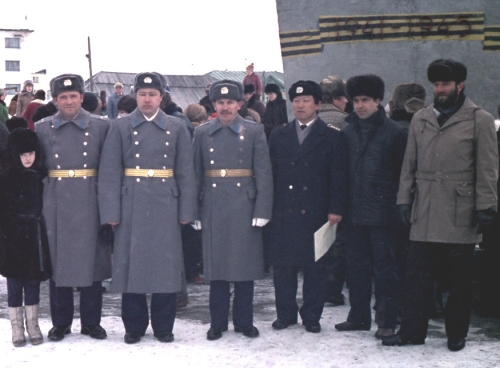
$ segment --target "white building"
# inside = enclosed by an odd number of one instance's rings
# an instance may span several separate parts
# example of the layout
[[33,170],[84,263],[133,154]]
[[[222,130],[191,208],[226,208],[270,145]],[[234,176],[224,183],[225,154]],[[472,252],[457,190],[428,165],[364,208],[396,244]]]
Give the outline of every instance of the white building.
[[[33,78],[37,74],[32,74],[28,68],[27,55],[25,48],[25,44],[26,38],[34,31],[27,29],[4,29],[0,28],[0,88],[6,88],[8,102],[14,94],[22,89],[22,84],[25,80]],[[35,83],[36,90],[36,80]]]

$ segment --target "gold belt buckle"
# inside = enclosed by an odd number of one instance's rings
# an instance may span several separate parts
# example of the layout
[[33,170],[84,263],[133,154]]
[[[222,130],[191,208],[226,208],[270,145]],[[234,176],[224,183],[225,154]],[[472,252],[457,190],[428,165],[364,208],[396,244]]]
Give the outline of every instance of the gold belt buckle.
[[148,177],[154,177],[155,172],[154,171],[153,169],[149,169],[148,172]]
[[220,170],[220,173],[221,177],[226,177],[227,173],[228,172],[224,169]]
[[68,176],[71,178],[73,178],[75,175],[75,171],[73,170],[69,170],[68,172]]

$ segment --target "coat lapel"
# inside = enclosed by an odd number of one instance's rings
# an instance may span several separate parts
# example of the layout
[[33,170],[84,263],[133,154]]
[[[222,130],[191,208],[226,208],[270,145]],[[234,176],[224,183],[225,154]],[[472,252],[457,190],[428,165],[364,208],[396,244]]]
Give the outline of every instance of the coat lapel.
[[293,120],[292,122],[286,125],[278,131],[282,135],[282,139],[280,139],[280,142],[284,150],[285,150],[292,156],[296,156],[299,151],[300,147],[297,134],[295,125],[297,121]]
[[[313,123],[310,132],[300,146],[297,158],[300,158],[307,154],[317,146],[325,137],[327,127],[325,123],[319,118]],[[295,126],[292,128],[296,129]]]

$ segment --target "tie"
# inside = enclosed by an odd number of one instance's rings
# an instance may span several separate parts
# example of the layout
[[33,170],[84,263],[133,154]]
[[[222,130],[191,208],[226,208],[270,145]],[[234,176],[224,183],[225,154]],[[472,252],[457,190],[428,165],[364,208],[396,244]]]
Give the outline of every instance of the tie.
[[305,124],[301,124],[300,127],[302,130],[303,130],[307,128],[307,125]]

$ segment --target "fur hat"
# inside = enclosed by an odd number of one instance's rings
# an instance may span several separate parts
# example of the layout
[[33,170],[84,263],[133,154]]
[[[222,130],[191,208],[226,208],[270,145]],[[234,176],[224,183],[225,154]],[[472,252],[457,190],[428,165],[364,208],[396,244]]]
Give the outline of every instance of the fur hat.
[[24,88],[29,85],[34,86],[34,84],[32,80],[26,80],[25,82],[24,80],[23,87]]
[[210,89],[209,96],[211,101],[215,101],[219,99],[232,99],[240,102],[243,98],[243,85],[239,82],[231,80],[221,80],[213,83]]
[[253,84],[247,84],[245,85],[244,86],[244,94],[250,94],[255,92],[255,88]]
[[13,116],[5,122],[7,128],[9,132],[11,132],[17,128],[28,128],[28,121],[23,117],[21,117]]
[[123,84],[121,82],[117,82],[114,84],[114,88],[120,87],[123,88]]
[[344,82],[339,76],[335,75],[336,76],[329,76],[321,81],[320,84],[322,90],[323,102],[326,103],[331,103],[334,98],[338,98],[343,96],[348,97],[345,90],[345,86]]
[[437,81],[454,81],[458,83],[465,81],[467,77],[467,69],[464,64],[461,63],[452,59],[437,59],[429,64],[427,71],[428,80],[432,83],[434,83]]
[[356,76],[349,78],[346,84],[346,89],[347,93],[351,100],[358,96],[367,96],[375,99],[383,100],[384,96],[385,85],[382,79],[376,75],[371,74],[365,75]]
[[273,83],[270,83],[265,86],[265,92],[266,94],[270,93],[274,93],[278,95],[281,95],[281,91],[278,85]]
[[125,111],[126,113],[130,113],[134,111],[137,107],[137,102],[135,98],[129,95],[125,95],[121,97],[117,103],[117,110],[120,111]]
[[[395,87],[393,91],[391,109],[405,109],[405,104],[411,99],[420,100],[423,108],[425,104],[426,94],[425,88],[421,85],[416,83],[410,83],[408,84],[400,84]],[[412,103],[417,103],[417,101],[413,101]]]
[[155,72],[143,72],[145,73],[140,73],[135,76],[134,83],[134,92],[137,93],[140,88],[151,88],[158,89],[162,96],[165,92],[166,88],[166,80],[164,76],[159,73]]
[[184,115],[192,122],[196,122],[200,123],[206,121],[208,117],[208,115],[205,108],[199,104],[194,103],[187,106],[184,111]]
[[39,147],[39,141],[36,133],[33,131],[26,128],[15,128],[9,135],[7,140],[7,144],[8,150],[12,152],[16,155],[19,155],[23,153],[36,151]]
[[74,74],[62,74],[52,79],[50,82],[51,96],[56,97],[61,93],[69,91],[76,91],[82,94],[85,92],[84,84],[84,80],[80,75]]
[[288,92],[290,101],[293,101],[294,98],[298,96],[309,95],[313,96],[316,103],[320,102],[322,99],[322,91],[320,86],[316,82],[309,80],[299,80],[293,84],[290,88]]
[[35,91],[34,99],[45,100],[46,96],[46,94],[44,90],[42,89]]
[[99,98],[97,94],[90,92],[85,92],[84,95],[83,101],[81,107],[87,111],[93,113],[91,112],[95,111],[98,106]]
[[253,71],[254,69],[254,63],[252,63],[246,67],[246,70],[250,70]]

